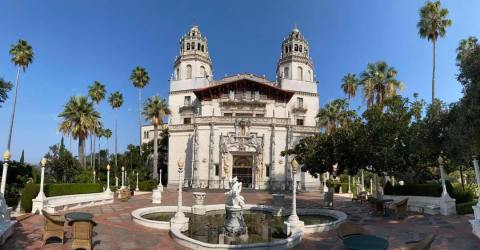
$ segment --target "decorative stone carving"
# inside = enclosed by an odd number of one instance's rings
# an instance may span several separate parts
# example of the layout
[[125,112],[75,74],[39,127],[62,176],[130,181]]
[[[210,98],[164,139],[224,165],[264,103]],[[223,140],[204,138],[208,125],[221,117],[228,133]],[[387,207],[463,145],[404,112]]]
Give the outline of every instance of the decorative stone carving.
[[193,214],[204,215],[206,211],[205,206],[204,208],[204,203],[206,195],[206,193],[204,192],[193,192],[194,202],[194,204],[192,208],[192,212]]

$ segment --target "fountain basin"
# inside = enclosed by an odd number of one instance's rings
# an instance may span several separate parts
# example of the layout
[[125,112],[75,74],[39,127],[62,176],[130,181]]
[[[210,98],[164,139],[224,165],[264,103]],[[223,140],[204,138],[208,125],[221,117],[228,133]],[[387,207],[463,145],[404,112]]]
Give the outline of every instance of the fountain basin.
[[[329,209],[297,209],[298,214],[305,223],[304,230],[293,234],[288,237],[286,235],[280,236],[269,237],[263,240],[256,239],[255,230],[251,230],[251,235],[248,243],[241,243],[236,245],[222,244],[221,240],[216,240],[217,234],[207,234],[212,235],[209,240],[205,240],[208,236],[202,235],[198,236],[193,234],[192,230],[195,230],[195,224],[189,225],[189,230],[182,232],[174,227],[170,227],[170,219],[176,211],[177,206],[158,206],[138,209],[132,212],[132,218],[137,223],[148,227],[166,230],[171,230],[171,237],[180,244],[186,247],[194,249],[270,249],[274,248],[285,249],[291,248],[299,244],[304,233],[311,233],[328,231],[336,228],[347,219],[347,215],[343,212]],[[248,217],[252,214],[264,214],[261,223],[257,224],[256,229],[260,225],[266,224],[273,225],[267,229],[263,229],[269,231],[264,235],[275,235],[274,230],[284,222],[282,221],[287,220],[290,211],[285,209],[281,216],[277,217],[272,216],[275,207],[262,205],[247,204],[244,208],[246,221],[253,221]],[[216,214],[222,219],[225,212],[225,204],[205,205],[206,215],[192,215],[193,207],[183,207],[183,212],[190,218],[190,222],[199,225],[205,226],[202,220],[209,216]],[[219,221],[216,226],[216,231],[223,222]],[[202,229],[197,229],[197,232],[204,232],[208,230]],[[210,217],[210,221],[216,221],[216,220]],[[252,227],[251,223],[247,226]],[[268,221],[264,221],[266,217]]]

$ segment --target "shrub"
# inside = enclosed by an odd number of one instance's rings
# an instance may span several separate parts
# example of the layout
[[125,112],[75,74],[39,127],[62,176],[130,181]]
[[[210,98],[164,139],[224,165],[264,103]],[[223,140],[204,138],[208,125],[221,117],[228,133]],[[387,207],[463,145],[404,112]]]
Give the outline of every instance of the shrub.
[[389,193],[393,193],[393,189],[394,187],[390,181],[387,181],[386,185],[385,183],[384,192],[385,194]]
[[464,190],[460,188],[455,188],[451,196],[455,199],[457,204],[461,203],[465,203],[470,202],[474,199],[475,195],[471,190]]
[[[347,193],[348,191],[348,182],[346,183],[337,183],[335,186],[335,193],[339,193],[340,189],[340,185],[342,188],[343,193]],[[351,189],[352,194],[353,193],[355,193],[356,189],[355,185],[354,187],[352,182],[350,187]]]
[[468,202],[464,203],[456,204],[456,210],[458,215],[471,214],[473,213],[473,209],[472,206],[475,206],[477,202],[477,200],[475,200]]
[[103,188],[101,184],[99,183],[74,183],[72,184],[50,184],[45,186],[44,189],[45,194],[47,197],[67,195],[77,194],[94,193],[102,192]]
[[22,192],[21,199],[21,208],[26,212],[31,212],[32,210],[32,199],[33,199],[38,195],[39,189],[40,189],[38,184],[28,183],[24,188]]
[[148,180],[146,181],[140,181],[138,184],[140,192],[141,191],[152,191],[157,185],[156,181]]
[[[421,196],[440,197],[443,191],[441,183],[429,183],[427,184],[407,184],[402,186],[398,185],[383,189],[386,195],[400,195]],[[447,191],[452,197],[453,192],[453,188],[450,182],[446,182]]]

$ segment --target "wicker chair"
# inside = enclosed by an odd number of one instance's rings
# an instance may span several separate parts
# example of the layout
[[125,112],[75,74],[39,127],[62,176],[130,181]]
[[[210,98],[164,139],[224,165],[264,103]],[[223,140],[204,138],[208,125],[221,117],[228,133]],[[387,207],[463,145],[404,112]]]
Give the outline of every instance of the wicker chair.
[[63,215],[54,215],[49,213],[44,210],[42,210],[42,214],[43,214],[45,219],[44,228],[43,241],[43,245],[47,243],[46,242],[49,238],[54,237],[60,238],[63,245],[64,240],[64,233],[65,235],[64,226],[65,220]]
[[74,227],[73,228],[72,249],[80,249],[78,248],[89,250],[93,249],[92,239],[93,237],[93,228],[97,224],[93,221],[71,221],[67,224]]
[[366,202],[368,198],[368,193],[365,191],[361,191],[363,192],[360,192],[352,198],[352,201],[360,201],[362,204],[365,200]]
[[406,198],[392,205],[395,211],[395,215],[396,213],[397,218],[402,219],[407,217],[408,216],[407,212],[408,204],[408,198]]
[[369,197],[368,200],[371,206],[371,210],[373,215],[374,215],[380,212],[381,214],[383,211],[384,207],[382,202],[377,199],[373,197]]
[[368,234],[368,231],[359,225],[349,222],[345,222],[340,225],[337,230],[337,235],[342,241],[347,237],[353,235],[357,235]]
[[417,241],[412,241],[406,242],[407,246],[406,250],[429,250],[433,248],[431,246],[435,238],[435,235],[433,234],[429,234],[428,236],[421,240]]

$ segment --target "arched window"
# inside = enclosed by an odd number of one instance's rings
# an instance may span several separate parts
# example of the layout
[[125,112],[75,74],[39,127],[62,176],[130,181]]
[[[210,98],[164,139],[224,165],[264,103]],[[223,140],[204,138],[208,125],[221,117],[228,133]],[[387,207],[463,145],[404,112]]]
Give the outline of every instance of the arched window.
[[186,66],[186,79],[191,79],[192,77],[192,67],[190,64]]
[[206,73],[205,68],[204,66],[200,66],[200,76],[202,77],[206,77]]
[[187,45],[186,48],[188,50],[190,50],[190,43],[185,44]]
[[307,80],[312,81],[313,81],[311,72],[312,71],[308,70],[308,76]]
[[180,68],[177,68],[176,71],[176,77],[175,75],[176,80],[180,80]]
[[201,44],[199,42],[197,45],[197,50],[200,50],[201,48]]
[[289,68],[288,67],[284,67],[284,78],[288,78],[289,76],[289,72],[288,74]]
[[298,44],[295,44],[294,47],[294,51],[298,51]]
[[303,71],[302,67],[298,66],[300,67],[297,67],[297,79],[299,80],[303,80]]
[[201,46],[201,51],[204,52],[204,45]]

